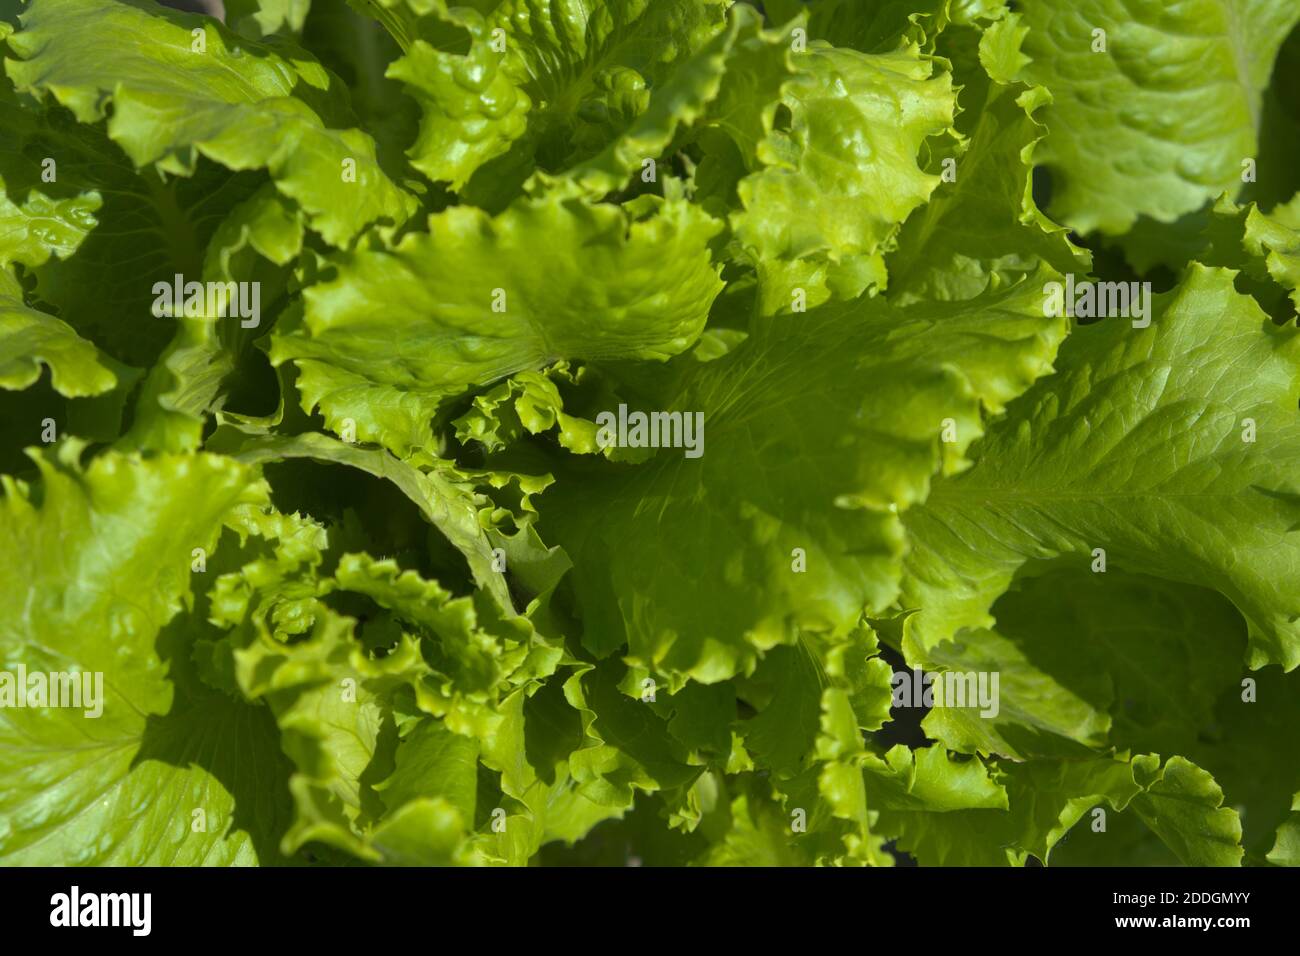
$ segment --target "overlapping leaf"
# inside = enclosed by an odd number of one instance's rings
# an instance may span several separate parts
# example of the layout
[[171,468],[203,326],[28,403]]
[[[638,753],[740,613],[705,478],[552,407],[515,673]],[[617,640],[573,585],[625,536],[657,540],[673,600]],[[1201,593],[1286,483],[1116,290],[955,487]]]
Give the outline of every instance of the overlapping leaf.
[[[302,373],[300,386],[310,406],[319,405],[334,429],[351,417],[357,438],[378,441],[404,453],[414,444],[430,445],[428,423],[441,399],[526,369],[538,370],[560,359],[666,359],[695,343],[720,284],[706,244],[721,226],[685,202],[664,202],[643,219],[614,207],[556,196],[522,201],[495,218],[469,207],[457,207],[430,218],[428,234],[410,234],[392,250],[361,250],[339,262],[336,277],[308,289],[302,326],[274,337],[272,362],[295,361]],[[660,280],[665,271],[674,277],[670,286]]]
[[[959,468],[964,450],[981,430],[983,412],[996,411],[1048,370],[1065,325],[1042,316],[1037,285],[1033,281],[959,305],[897,311],[876,300],[764,320],[741,346],[712,363],[683,359],[681,380],[664,379],[660,392],[641,396],[643,405],[703,417],[702,456],[670,448],[639,468],[573,466],[540,501],[541,531],[569,551],[587,648],[606,655],[626,642],[634,660],[677,681],[689,677],[711,683],[752,669],[761,651],[794,641],[796,627],[845,632],[866,608],[881,609],[894,598],[903,546],[900,513],[924,498],[934,472]],[[593,493],[610,504],[597,513],[586,505]],[[952,428],[952,444],[940,442],[945,426]]]
[[98,700],[79,695],[81,707],[44,705],[0,708],[0,754],[4,780],[0,855],[11,864],[246,864],[279,860],[274,836],[287,817],[280,784],[286,777],[269,714],[199,685],[188,662],[196,621],[178,613],[189,598],[194,549],[212,550],[224,512],[254,491],[247,468],[217,456],[172,456],[147,459],[108,454],[83,469],[76,460],[84,445],[65,442],[57,455],[41,454],[41,494],[5,478],[0,530],[7,577],[28,599],[8,604],[0,621],[0,644],[8,673],[64,673]]
[[[268,169],[280,190],[307,211],[313,227],[333,244],[344,244],[372,222],[404,222],[414,203],[377,165],[373,140],[363,132],[345,127],[346,117],[330,94],[331,76],[308,56],[295,48],[270,46],[237,37],[211,20],[175,14],[139,0],[39,0],[25,9],[21,29],[6,41],[15,58],[5,68],[19,90],[49,94],[85,124],[107,120],[107,131],[138,167],[154,163],[167,174],[193,175],[200,154],[233,170]],[[85,56],[86,49],[99,49],[100,56]]]
[[1157,297],[1148,329],[1116,316],[1074,331],[1058,358],[1058,372],[1025,395],[982,443],[974,470],[936,485],[926,504],[905,517],[914,542],[901,602],[920,611],[909,621],[909,637],[919,654],[968,627],[989,626],[988,609],[1022,567],[1034,562],[1071,556],[1081,568],[1104,558],[1108,565],[1215,588],[1229,597],[1249,622],[1251,666],[1275,662],[1289,669],[1300,663],[1296,608],[1289,582],[1296,561],[1297,492],[1292,471],[1300,446],[1296,329],[1275,327],[1251,299],[1233,290],[1231,273],[1195,266],[1176,292]]
[[1294,5],[1276,0],[1202,0],[1173,7],[1130,0],[1118,3],[1089,0],[1080,3],[1046,2],[1025,5],[1024,16],[1029,29],[1023,48],[1032,61],[1023,71],[1024,79],[1051,90],[1054,100],[1042,115],[1051,134],[1036,151],[1036,159],[1052,172],[1054,192],[1050,213],[1079,231],[1125,232],[1141,214],[1166,223],[1245,183],[1243,163],[1254,160],[1259,141],[1263,96],[1278,48],[1300,16]]

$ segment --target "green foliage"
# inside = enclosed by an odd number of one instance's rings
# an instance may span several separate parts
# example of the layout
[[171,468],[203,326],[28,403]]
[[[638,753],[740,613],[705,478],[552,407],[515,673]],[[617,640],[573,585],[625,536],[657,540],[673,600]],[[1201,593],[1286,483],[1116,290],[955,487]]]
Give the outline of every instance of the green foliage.
[[[1300,588],[1300,209],[1297,8],[1285,0],[1073,2],[769,0],[227,0],[225,23],[140,0],[31,0],[0,6],[0,532],[0,863],[156,865],[894,865],[1300,865]],[[1101,310],[1053,311],[1051,290],[1146,282]]]

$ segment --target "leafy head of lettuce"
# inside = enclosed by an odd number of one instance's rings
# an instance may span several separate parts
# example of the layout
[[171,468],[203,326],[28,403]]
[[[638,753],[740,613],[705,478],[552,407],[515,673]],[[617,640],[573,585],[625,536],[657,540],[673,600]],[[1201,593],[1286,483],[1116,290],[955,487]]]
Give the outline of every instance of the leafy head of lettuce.
[[611,0],[227,0],[224,21],[136,0],[0,0],[0,579],[0,861],[9,864],[807,865],[1278,864],[1300,862],[1300,768],[1289,758],[1300,696],[1300,418],[1300,203],[1299,9],[1281,0],[1199,0],[1168,9],[1086,2]]

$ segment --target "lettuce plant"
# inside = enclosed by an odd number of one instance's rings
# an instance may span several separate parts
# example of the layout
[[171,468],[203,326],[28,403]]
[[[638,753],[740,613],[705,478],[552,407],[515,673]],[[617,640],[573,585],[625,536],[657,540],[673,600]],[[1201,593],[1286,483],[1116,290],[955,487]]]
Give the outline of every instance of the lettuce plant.
[[1300,531],[1300,32],[1289,0],[1193,0],[1175,5],[1091,0],[227,0],[222,21],[136,0],[0,0],[0,667],[0,861],[9,864],[537,864],[756,865],[1295,864],[1300,862]]

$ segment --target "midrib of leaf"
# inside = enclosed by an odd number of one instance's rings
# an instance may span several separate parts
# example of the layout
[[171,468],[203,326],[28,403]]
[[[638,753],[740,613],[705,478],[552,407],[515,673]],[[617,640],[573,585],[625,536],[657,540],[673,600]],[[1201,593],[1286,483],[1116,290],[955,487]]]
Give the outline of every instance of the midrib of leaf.
[[171,261],[181,275],[199,276],[203,256],[190,219],[177,201],[174,180],[162,184],[154,175],[146,174],[144,178],[147,184],[149,199],[156,210],[166,238]]
[[1225,28],[1225,40],[1229,46],[1238,85],[1242,90],[1251,119],[1251,124],[1257,141],[1261,126],[1261,97],[1252,89],[1250,81],[1249,60],[1250,55],[1242,35],[1242,25],[1234,0],[1224,0],[1222,5]]
[[397,15],[373,0],[364,0],[365,5],[371,16],[384,27],[398,45],[403,55],[409,54],[411,39],[405,25]]
[[944,500],[1019,501],[1075,501],[1129,499],[1139,500],[1154,499],[1173,499],[1230,498],[1245,497],[1247,491],[1258,493],[1259,489],[1252,488],[1223,492],[1063,492],[1057,493],[1032,490],[1020,492],[1002,489],[988,490],[980,488],[957,491],[945,490],[933,490],[927,500],[931,502]]

